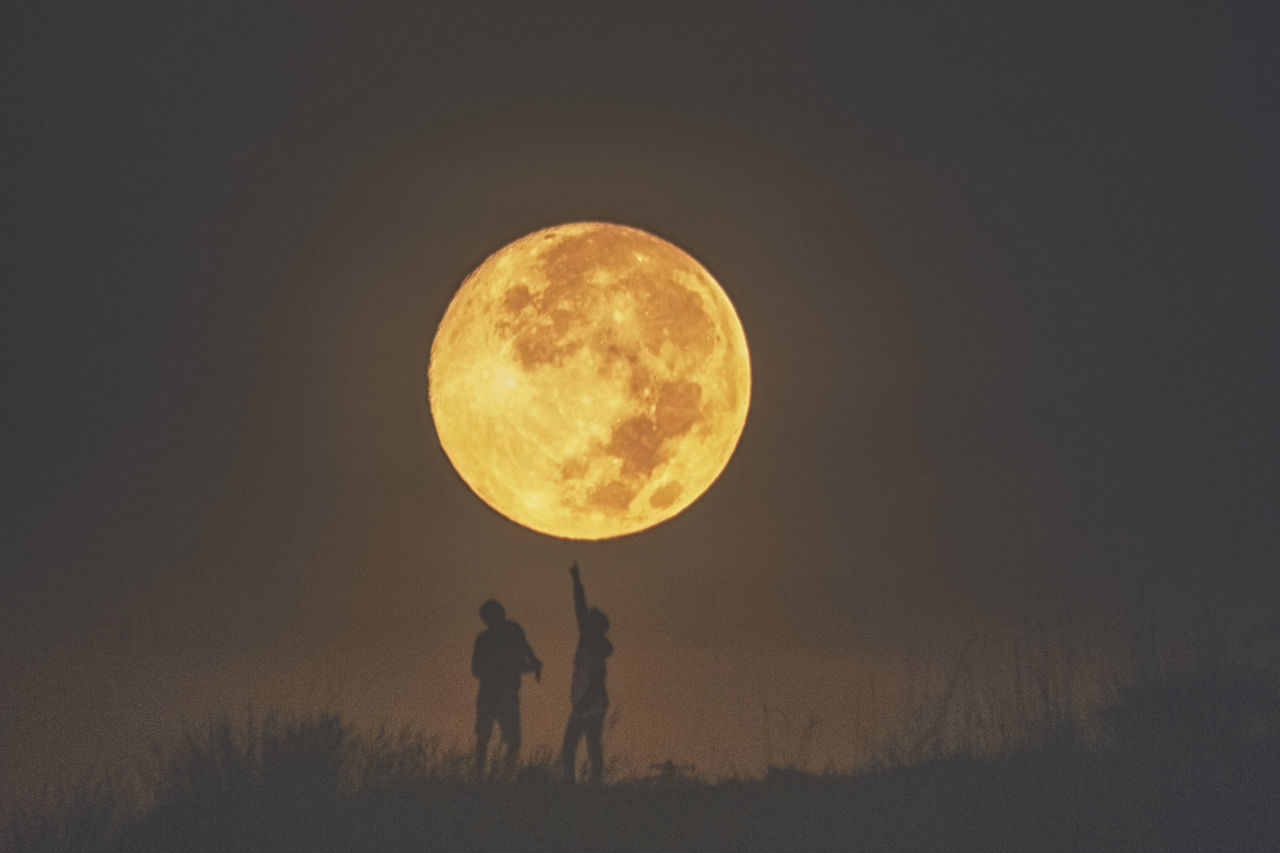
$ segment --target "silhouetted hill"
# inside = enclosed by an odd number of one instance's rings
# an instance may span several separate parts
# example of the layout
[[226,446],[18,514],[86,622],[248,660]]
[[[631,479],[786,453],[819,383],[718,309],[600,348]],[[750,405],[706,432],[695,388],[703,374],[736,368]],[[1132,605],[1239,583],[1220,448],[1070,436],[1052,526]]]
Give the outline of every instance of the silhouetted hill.
[[964,748],[940,749],[854,773],[813,773],[774,766],[761,778],[706,780],[670,761],[648,774],[593,787],[565,783],[550,756],[535,757],[509,782],[475,781],[469,754],[413,731],[358,731],[331,712],[218,721],[186,731],[137,777],[118,775],[49,797],[43,805],[11,815],[4,842],[7,850],[141,853],[181,851],[662,850],[732,851],[863,850],[1280,850],[1280,690],[1262,670],[1202,665],[1181,671],[1153,670],[1119,690],[1090,737],[1061,723],[1027,727],[1042,735],[983,754]]
[[995,757],[949,756],[910,766],[828,776],[775,768],[763,778],[704,782],[670,771],[592,788],[559,782],[548,760],[529,765],[510,783],[476,783],[466,777],[466,756],[441,750],[431,740],[412,734],[357,734],[333,714],[287,718],[272,717],[237,727],[224,720],[182,739],[136,796],[121,786],[88,785],[44,809],[14,818],[7,847],[15,851],[353,851],[496,850],[1262,850],[1280,846],[1280,740],[1243,733],[1234,746],[1215,753],[1151,751],[1152,744],[1118,743],[1099,750],[1068,739]]

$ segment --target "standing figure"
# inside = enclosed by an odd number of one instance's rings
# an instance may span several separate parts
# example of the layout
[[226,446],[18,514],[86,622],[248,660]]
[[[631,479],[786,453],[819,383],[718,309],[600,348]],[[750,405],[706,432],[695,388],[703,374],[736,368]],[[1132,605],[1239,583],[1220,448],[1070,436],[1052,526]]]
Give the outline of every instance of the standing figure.
[[614,649],[606,636],[609,626],[609,619],[597,608],[588,609],[576,561],[570,569],[573,585],[574,604],[580,637],[575,655],[571,689],[571,710],[564,737],[561,758],[565,778],[572,782],[575,778],[575,757],[578,743],[585,733],[590,767],[590,782],[600,783],[603,771],[603,748],[602,739],[604,720],[609,703],[605,685],[606,661]]
[[543,664],[536,656],[526,639],[523,629],[515,622],[507,619],[504,608],[497,601],[489,600],[480,607],[480,616],[487,628],[476,637],[472,659],[472,673],[479,681],[476,709],[476,724],[475,770],[478,779],[483,775],[493,724],[497,723],[507,748],[502,775],[508,778],[515,767],[521,744],[519,693],[523,673],[532,672],[539,683]]

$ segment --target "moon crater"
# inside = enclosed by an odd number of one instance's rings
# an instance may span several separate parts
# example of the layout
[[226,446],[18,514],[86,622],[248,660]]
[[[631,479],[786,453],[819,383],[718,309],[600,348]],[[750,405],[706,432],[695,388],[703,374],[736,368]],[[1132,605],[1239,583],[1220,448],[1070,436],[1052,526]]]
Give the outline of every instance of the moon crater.
[[532,529],[569,538],[600,539],[641,530],[679,513],[708,488],[728,462],[745,422],[751,380],[745,337],[728,297],[702,265],[676,246],[638,229],[602,223],[573,223],[533,233],[497,251],[466,279],[448,308],[433,343],[428,376],[432,414],[442,446],[463,480],[495,510]]

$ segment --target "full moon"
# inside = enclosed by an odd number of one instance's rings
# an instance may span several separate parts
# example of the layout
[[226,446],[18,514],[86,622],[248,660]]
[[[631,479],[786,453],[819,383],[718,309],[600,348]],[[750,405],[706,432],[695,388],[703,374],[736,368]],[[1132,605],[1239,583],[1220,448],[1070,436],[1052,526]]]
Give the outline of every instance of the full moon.
[[725,292],[701,264],[677,246],[644,231],[615,224],[584,222],[547,227],[514,241],[490,256],[465,279],[446,311],[432,345],[428,370],[429,405],[442,448],[465,483],[494,510],[529,529],[559,537],[598,540],[642,531],[680,513],[710,487],[730,459],[744,427],[750,396],[750,365],[743,327]]

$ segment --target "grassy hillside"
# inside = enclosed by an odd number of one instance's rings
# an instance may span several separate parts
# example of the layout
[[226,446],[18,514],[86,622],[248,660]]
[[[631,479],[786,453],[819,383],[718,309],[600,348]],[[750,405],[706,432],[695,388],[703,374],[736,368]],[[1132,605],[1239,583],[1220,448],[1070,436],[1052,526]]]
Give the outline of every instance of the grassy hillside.
[[183,744],[143,795],[106,784],[87,787],[13,821],[8,845],[11,850],[230,851],[582,849],[621,850],[1104,850],[1123,849],[1260,850],[1280,847],[1280,751],[1275,738],[1215,753],[1167,753],[1118,748],[1101,751],[1068,741],[997,757],[949,756],[909,767],[884,768],[853,775],[819,775],[775,769],[763,778],[707,782],[663,772],[593,788],[570,786],[556,779],[547,762],[527,765],[513,781],[478,783],[466,777],[460,756],[441,754],[420,738],[361,737],[347,730],[336,717],[326,715],[271,721],[234,731],[224,723]]
[[[3,845],[11,851],[353,851],[487,850],[1280,850],[1280,695],[1273,680],[1256,670],[1203,667],[1148,674],[1119,689],[1088,734],[1057,719],[997,748],[943,747],[939,738],[917,740],[934,747],[854,773],[815,773],[773,766],[762,778],[704,779],[672,763],[594,788],[562,782],[550,756],[533,756],[510,781],[476,781],[470,773],[470,758],[414,731],[358,731],[331,713],[229,720],[193,729],[160,751],[146,771],[89,782],[10,816]],[[959,743],[991,743],[976,734]]]

